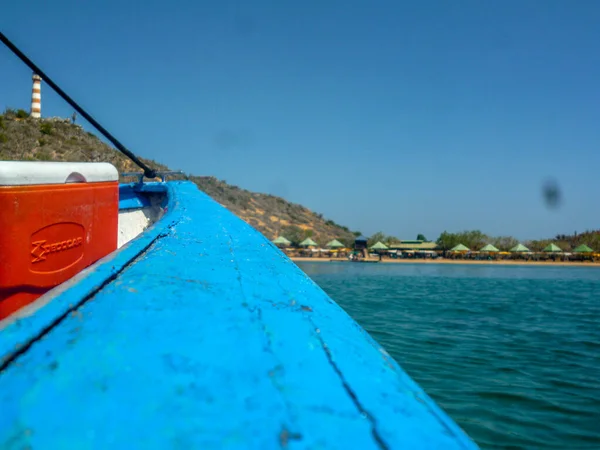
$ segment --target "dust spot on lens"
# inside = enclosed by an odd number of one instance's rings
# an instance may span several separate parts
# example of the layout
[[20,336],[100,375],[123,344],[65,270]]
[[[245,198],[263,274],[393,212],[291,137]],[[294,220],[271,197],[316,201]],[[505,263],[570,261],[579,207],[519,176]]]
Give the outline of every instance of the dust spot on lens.
[[542,192],[545,205],[550,209],[557,209],[561,204],[562,200],[562,196],[559,184],[556,180],[550,179],[545,181],[542,187]]

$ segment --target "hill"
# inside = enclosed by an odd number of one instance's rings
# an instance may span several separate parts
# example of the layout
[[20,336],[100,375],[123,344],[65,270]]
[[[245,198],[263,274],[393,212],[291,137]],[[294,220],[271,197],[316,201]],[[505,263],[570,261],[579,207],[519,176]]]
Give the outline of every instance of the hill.
[[[33,119],[23,110],[18,111],[7,109],[0,117],[0,160],[103,162],[110,162],[121,172],[137,172],[141,170],[127,158],[78,125],[71,123],[69,119],[57,118]],[[254,193],[226,183],[210,176],[197,176],[189,175],[189,179],[198,185],[200,189],[271,239],[281,234],[295,243],[309,236],[322,245],[332,239],[338,239],[348,245],[354,240],[355,234],[348,229],[300,205],[288,202],[282,198],[267,194]],[[145,163],[158,170],[170,170],[165,165],[142,158]]]

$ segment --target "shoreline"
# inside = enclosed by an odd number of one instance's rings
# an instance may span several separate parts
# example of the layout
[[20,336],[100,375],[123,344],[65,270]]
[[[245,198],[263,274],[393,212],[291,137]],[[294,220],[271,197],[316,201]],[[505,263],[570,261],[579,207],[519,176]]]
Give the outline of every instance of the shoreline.
[[[585,262],[575,261],[571,262],[559,261],[555,262],[551,261],[530,261],[508,260],[491,261],[471,260],[458,260],[438,258],[439,259],[413,259],[383,260],[380,262],[377,260],[367,260],[384,264],[443,264],[466,265],[471,265],[506,266],[510,265],[519,266],[543,266],[554,267],[561,266],[566,267],[570,266],[575,267],[600,267],[600,262]],[[322,258],[300,257],[291,257],[290,259],[295,262],[315,262],[319,263],[342,262],[350,262],[347,258]]]

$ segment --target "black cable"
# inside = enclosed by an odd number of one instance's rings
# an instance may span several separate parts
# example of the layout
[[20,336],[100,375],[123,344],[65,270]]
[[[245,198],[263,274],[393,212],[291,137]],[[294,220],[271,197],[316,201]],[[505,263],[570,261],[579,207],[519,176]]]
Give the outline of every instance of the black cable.
[[145,164],[133,153],[124,146],[71,98],[57,85],[37,66],[24,54],[0,31],[0,40],[20,59],[36,74],[40,76],[44,82],[45,82],[58,94],[78,112],[102,134],[120,151],[128,157],[144,171],[144,175],[148,178],[156,178],[156,171]]

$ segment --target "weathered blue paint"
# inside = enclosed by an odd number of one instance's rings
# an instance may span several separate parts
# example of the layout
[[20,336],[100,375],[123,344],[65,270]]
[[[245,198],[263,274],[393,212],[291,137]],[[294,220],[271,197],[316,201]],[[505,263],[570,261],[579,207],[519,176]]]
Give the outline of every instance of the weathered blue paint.
[[119,186],[119,210],[139,209],[145,207],[151,206],[150,200],[145,196],[140,194],[139,189],[135,189],[136,185],[134,184],[123,184]]
[[[426,448],[461,449],[477,447],[400,368],[376,342],[266,238],[187,182],[175,182],[144,186],[145,191],[168,189],[168,213],[147,233],[101,263],[32,316],[7,326],[0,334],[1,349],[8,363],[0,375],[0,448],[8,448],[274,448],[354,448],[367,449]],[[14,345],[26,343],[25,349],[14,354]],[[83,303],[65,315],[71,304]]]

